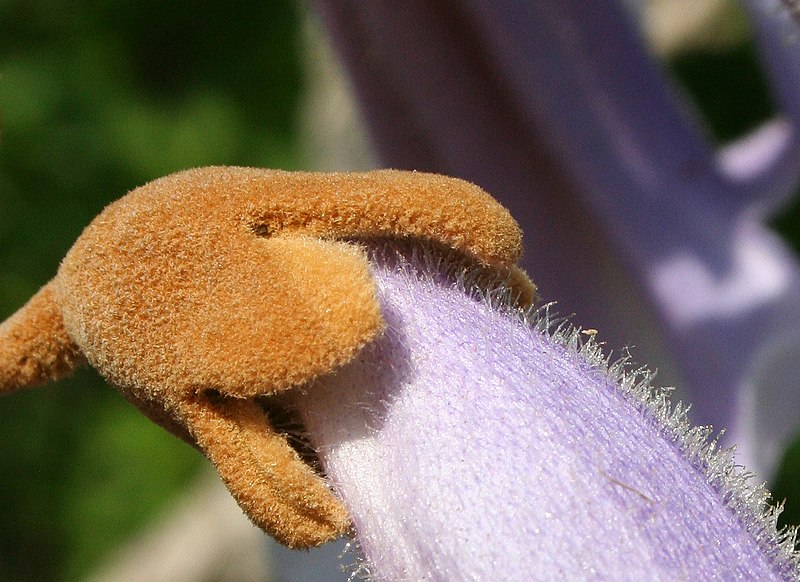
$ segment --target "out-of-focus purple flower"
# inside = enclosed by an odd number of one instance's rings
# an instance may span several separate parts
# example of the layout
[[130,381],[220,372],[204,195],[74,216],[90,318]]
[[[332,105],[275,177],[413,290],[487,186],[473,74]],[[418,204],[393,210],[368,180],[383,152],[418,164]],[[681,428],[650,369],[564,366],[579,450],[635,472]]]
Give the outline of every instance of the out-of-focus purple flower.
[[685,389],[695,422],[728,429],[726,440],[738,443],[737,460],[768,478],[797,425],[800,408],[800,268],[789,250],[763,226],[763,219],[796,188],[800,171],[800,48],[790,40],[795,22],[778,0],[744,0],[780,111],[779,117],[722,150],[710,143],[690,107],[645,49],[630,9],[620,0],[579,1],[463,0],[390,2],[386,0],[318,0],[325,20],[348,66],[383,161],[394,167],[423,169],[459,176],[478,183],[507,205],[526,231],[525,265],[547,299],[557,300],[562,313],[575,313],[575,322],[598,329],[611,346],[635,345],[637,357],[667,372],[661,376]]
[[318,380],[296,402],[330,478],[350,510],[371,578],[378,581],[423,580],[769,580],[792,579],[800,573],[792,532],[780,534],[775,531],[776,512],[768,507],[766,491],[748,484],[748,475],[734,466],[731,454],[708,441],[709,429],[690,428],[683,407],[671,408],[664,392],[651,388],[646,371],[626,371],[622,364],[609,365],[595,342],[566,324],[554,329],[545,310],[533,315],[516,312],[496,294],[477,291],[454,266],[425,253],[377,256],[373,269],[388,331],[337,374]]

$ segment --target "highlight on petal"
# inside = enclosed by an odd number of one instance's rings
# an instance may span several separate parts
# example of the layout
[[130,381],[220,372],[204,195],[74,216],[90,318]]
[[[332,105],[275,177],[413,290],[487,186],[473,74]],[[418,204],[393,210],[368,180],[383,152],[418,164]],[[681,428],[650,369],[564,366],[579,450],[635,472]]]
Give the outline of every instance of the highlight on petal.
[[294,402],[330,480],[350,511],[371,579],[378,580],[687,579],[762,580],[792,579],[800,573],[794,530],[776,531],[777,509],[770,508],[768,491],[751,483],[751,474],[734,464],[731,449],[720,449],[709,427],[691,427],[682,404],[670,405],[669,391],[652,387],[652,373],[606,356],[593,335],[551,315],[548,305],[530,313],[512,309],[502,285],[483,290],[461,264],[424,251],[394,247],[373,254],[373,270],[388,331],[341,371],[316,381]]

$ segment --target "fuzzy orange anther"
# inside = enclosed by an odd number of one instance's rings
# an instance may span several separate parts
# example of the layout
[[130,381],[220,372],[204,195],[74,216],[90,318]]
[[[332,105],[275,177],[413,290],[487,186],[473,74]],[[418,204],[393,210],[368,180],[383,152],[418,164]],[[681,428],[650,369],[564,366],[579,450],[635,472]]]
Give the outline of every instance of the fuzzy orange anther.
[[267,421],[265,397],[301,385],[346,363],[382,330],[383,323],[366,255],[352,240],[399,237],[429,240],[462,252],[476,262],[507,273],[527,299],[533,295],[529,280],[514,267],[521,251],[520,230],[507,212],[477,186],[455,179],[421,173],[391,171],[345,174],[294,173],[247,168],[211,167],[181,172],[149,183],[110,205],[86,228],[63,261],[57,275],[26,306],[0,326],[0,393],[54,379],[85,359],[153,420],[199,448],[210,458],[241,507],[256,524],[290,547],[310,547],[345,533],[349,526],[348,514],[324,482]]

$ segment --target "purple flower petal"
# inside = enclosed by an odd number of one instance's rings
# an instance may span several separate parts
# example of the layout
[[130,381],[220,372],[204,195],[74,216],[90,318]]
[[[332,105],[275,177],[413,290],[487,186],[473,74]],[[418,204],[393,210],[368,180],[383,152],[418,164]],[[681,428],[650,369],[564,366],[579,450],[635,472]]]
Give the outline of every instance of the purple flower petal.
[[374,269],[388,331],[341,372],[319,381],[297,403],[331,480],[353,514],[357,537],[375,580],[507,580],[602,579],[625,580],[682,579],[766,580],[787,579],[799,573],[792,537],[775,532],[775,512],[766,509],[767,492],[747,484],[747,475],[734,468],[729,451],[718,451],[707,429],[689,428],[683,407],[670,408],[664,392],[651,389],[646,371],[626,372],[623,365],[608,365],[597,344],[567,325],[551,331],[546,312],[527,319],[507,308],[489,292],[480,298],[463,290],[464,280],[453,282],[429,256],[416,255],[410,264],[391,257],[377,260]]
[[[721,151],[708,141],[694,113],[657,63],[647,53],[630,12],[618,0],[545,2],[499,1],[393,2],[353,0],[321,0],[323,13],[349,66],[384,161],[392,166],[436,171],[469,179],[486,188],[510,209],[527,234],[524,263],[547,299],[557,300],[563,312],[576,314],[576,322],[598,329],[612,345],[635,345],[637,358],[658,365],[666,381],[686,388],[696,422],[729,428],[727,439],[741,444],[737,459],[768,477],[799,422],[800,394],[794,381],[800,371],[800,269],[794,255],[762,225],[763,217],[796,188],[800,174],[800,144],[796,130],[800,112],[800,52],[774,39],[778,25],[764,9],[769,0],[749,2],[784,116]],[[783,14],[781,26],[793,23]]]

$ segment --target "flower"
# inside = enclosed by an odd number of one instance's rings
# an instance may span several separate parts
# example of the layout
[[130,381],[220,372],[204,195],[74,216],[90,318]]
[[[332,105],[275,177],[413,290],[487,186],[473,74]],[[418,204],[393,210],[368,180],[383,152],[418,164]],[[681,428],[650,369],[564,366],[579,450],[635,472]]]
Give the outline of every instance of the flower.
[[367,2],[360,0],[320,0],[321,11],[348,66],[384,163],[396,167],[429,170],[466,178],[486,188],[510,209],[526,231],[526,266],[546,299],[553,299],[581,325],[599,329],[610,345],[636,345],[637,358],[658,365],[663,379],[684,389],[695,422],[726,428],[725,443],[738,443],[737,460],[768,479],[799,422],[800,392],[796,385],[800,358],[800,270],[793,254],[763,224],[764,218],[795,190],[800,174],[800,52],[790,40],[797,23],[778,0],[749,0],[742,2],[753,25],[779,107],[779,116],[722,149],[711,143],[678,90],[645,49],[629,4],[618,0],[545,2]]
[[666,392],[652,388],[647,370],[627,370],[624,363],[610,363],[590,334],[551,320],[547,308],[528,314],[512,308],[500,289],[482,290],[454,263],[430,251],[378,252],[372,266],[388,331],[336,374],[320,378],[295,402],[331,481],[353,515],[355,531],[372,580],[696,579],[761,580],[792,579],[800,573],[800,559],[794,551],[795,531],[776,532],[777,511],[768,506],[768,492],[749,483],[750,475],[734,465],[730,450],[720,450],[707,428],[690,428],[684,407],[669,405]]

